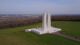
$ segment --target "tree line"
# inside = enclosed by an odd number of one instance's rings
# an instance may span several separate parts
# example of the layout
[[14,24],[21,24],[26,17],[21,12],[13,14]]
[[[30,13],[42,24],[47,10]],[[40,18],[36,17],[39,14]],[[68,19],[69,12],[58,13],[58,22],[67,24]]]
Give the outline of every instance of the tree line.
[[[43,21],[42,20],[42,16],[16,16],[18,17],[14,16],[2,16],[4,17],[0,16],[0,28],[15,27],[20,26],[29,25],[35,23]],[[64,16],[66,15],[60,16],[61,15],[57,16],[51,16],[53,22],[54,21],[80,21],[80,16]]]

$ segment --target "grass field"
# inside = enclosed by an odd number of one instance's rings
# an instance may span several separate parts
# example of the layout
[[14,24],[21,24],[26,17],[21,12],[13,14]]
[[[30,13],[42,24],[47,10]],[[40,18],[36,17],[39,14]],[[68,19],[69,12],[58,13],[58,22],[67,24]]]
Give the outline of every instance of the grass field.
[[[37,23],[29,26],[25,26],[12,28],[0,29],[0,45],[80,45],[80,42],[78,42],[66,39],[64,37],[53,35],[46,35],[48,34],[44,35],[41,36],[34,33],[28,33],[30,32],[27,33],[23,31],[28,28],[39,27],[41,26],[41,23]],[[80,22],[64,21],[56,21],[52,22],[52,25],[55,25],[53,26],[58,27],[62,29],[62,31],[63,31],[67,34],[76,36],[80,36]]]

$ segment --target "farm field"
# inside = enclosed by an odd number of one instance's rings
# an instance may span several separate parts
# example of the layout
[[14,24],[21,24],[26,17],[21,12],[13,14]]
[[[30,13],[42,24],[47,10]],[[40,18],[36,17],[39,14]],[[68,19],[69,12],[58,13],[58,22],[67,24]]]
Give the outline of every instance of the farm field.
[[[41,23],[37,23],[27,26],[23,26],[19,27],[11,28],[0,29],[0,45],[80,45],[80,42],[73,41],[60,36],[54,35],[48,35],[50,34],[43,35],[41,36],[34,33],[27,32],[29,33],[25,32],[24,31],[24,30],[29,28],[40,27],[41,25]],[[62,29],[62,31],[69,35],[79,36],[80,38],[80,22],[76,21],[53,21],[52,24],[52,26],[54,26]]]

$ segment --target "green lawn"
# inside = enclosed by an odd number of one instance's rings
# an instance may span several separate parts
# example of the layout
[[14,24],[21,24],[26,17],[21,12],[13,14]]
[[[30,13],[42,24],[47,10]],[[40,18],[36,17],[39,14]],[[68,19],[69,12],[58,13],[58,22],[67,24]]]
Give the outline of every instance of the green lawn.
[[53,24],[51,25],[55,25],[53,26],[58,27],[62,29],[62,31],[63,31],[67,34],[71,35],[78,36],[80,37],[80,22],[74,21],[56,21],[51,23]]
[[[53,35],[46,35],[48,34],[44,35],[41,36],[34,33],[31,33],[27,32],[29,33],[23,31],[28,28],[39,27],[41,26],[41,23],[37,23],[29,26],[25,26],[12,28],[0,29],[0,45],[80,45],[80,43],[75,41],[69,40],[59,36]],[[51,23],[53,24],[51,25],[55,25],[53,26],[58,27],[62,29],[62,31],[63,31],[68,34],[78,36],[80,36],[80,32],[79,34],[80,30],[80,27],[79,29],[80,25],[80,22],[73,22],[69,21],[71,22],[67,21],[55,21]]]

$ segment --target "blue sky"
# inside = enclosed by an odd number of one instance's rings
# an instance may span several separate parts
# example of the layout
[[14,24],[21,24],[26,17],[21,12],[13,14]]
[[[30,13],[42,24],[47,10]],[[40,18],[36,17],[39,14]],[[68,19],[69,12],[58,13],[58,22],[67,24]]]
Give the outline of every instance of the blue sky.
[[80,14],[80,0],[0,0],[0,14],[39,14],[44,12],[47,11],[53,14]]

